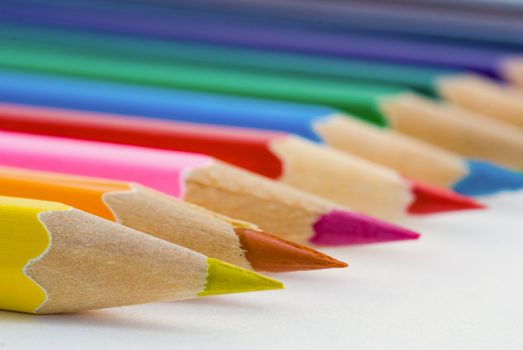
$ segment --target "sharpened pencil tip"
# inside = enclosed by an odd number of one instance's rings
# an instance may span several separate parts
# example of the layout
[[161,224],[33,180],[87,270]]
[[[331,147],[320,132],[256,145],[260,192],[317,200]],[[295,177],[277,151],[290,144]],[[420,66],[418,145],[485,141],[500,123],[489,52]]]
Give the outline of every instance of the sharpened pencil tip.
[[267,233],[250,229],[235,229],[236,232],[239,237],[242,247],[245,251],[246,258],[250,261],[252,267],[256,270],[275,272],[283,272],[347,267],[349,265],[344,263],[318,251],[278,237],[271,235]]
[[268,277],[259,274],[213,258],[208,258],[208,270],[207,283],[204,290],[198,296],[206,296],[224,294],[248,292],[257,291],[279,289],[284,289],[283,283]]
[[420,236],[419,234],[404,228],[369,217],[364,215],[341,210],[335,210],[322,216],[314,225],[315,235],[309,240],[313,243],[319,245],[336,246],[366,244],[418,239]]
[[444,212],[479,209],[484,209],[486,206],[472,199],[446,189],[442,189],[415,181],[416,180],[407,179],[411,184],[411,189],[414,196],[414,200],[409,207],[407,211],[411,214],[432,214]]
[[519,173],[487,162],[474,160],[468,160],[467,163],[469,171],[469,174],[454,185],[453,190],[464,195],[475,196],[494,194],[505,191],[512,191],[523,190],[523,176]]

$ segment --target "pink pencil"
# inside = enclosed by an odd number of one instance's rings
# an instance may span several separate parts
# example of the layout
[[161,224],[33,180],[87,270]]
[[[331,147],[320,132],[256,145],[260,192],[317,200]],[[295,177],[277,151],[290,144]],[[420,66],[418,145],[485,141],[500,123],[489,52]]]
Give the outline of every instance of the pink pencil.
[[136,182],[204,207],[222,214],[255,223],[265,230],[295,241],[324,245],[349,245],[413,239],[417,239],[419,235],[403,228],[352,212],[329,201],[245,171],[203,155],[105,143],[0,131],[0,165],[113,179]]

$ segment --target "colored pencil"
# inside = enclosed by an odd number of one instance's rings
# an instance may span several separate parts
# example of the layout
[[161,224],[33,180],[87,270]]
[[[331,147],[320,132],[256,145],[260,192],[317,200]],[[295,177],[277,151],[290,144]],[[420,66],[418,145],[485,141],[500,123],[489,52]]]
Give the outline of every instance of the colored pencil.
[[1,243],[2,259],[0,263],[3,288],[0,292],[0,309],[43,314],[72,312],[168,300],[188,299],[207,295],[284,288],[280,282],[200,254],[176,245],[100,218],[61,203],[9,197],[0,197]]
[[9,166],[136,182],[225,215],[255,223],[263,230],[297,242],[322,245],[342,245],[372,243],[418,238],[419,235],[394,225],[385,223],[347,210],[343,207],[321,198],[247,172],[203,155],[97,142],[6,132],[0,133],[0,165]]
[[[155,7],[165,12],[169,10],[218,13],[223,16],[248,18],[263,23],[276,23],[290,27],[309,28],[339,33],[360,32],[383,36],[410,37],[423,40],[440,41],[484,46],[518,48],[523,47],[523,39],[517,35],[523,28],[520,19],[523,14],[522,7],[504,5],[498,2],[485,7],[485,2],[459,2],[453,1],[445,4],[441,0],[429,7],[426,1],[410,1],[400,3],[396,1],[305,1],[283,0],[199,0],[170,2],[161,0],[142,2],[126,0],[125,5]],[[120,6],[123,1],[116,1]]]
[[[390,131],[376,130],[371,126],[338,115],[336,111],[323,107],[201,94],[147,87],[141,87],[105,82],[99,82],[62,77],[4,71],[0,71],[0,100],[9,102],[135,115],[177,120],[274,130],[294,133],[310,140],[324,142],[331,146],[395,169],[401,174],[441,187],[447,187],[466,195],[490,194],[505,190],[515,190],[523,188],[523,180],[520,175],[484,162],[464,160],[448,152]],[[380,141],[381,137],[394,139],[386,143]],[[411,158],[417,159],[416,163],[404,161]]]
[[326,147],[322,147],[304,139],[289,134],[256,130],[183,123],[177,122],[76,111],[44,108],[19,105],[0,104],[0,129],[46,135],[68,137],[188,152],[202,153],[326,198],[364,213],[384,219],[397,219],[406,214],[426,214],[447,211],[483,208],[480,204],[451,192],[402,178],[392,170]]
[[403,62],[416,65],[442,67],[469,70],[500,78],[504,73],[506,59],[517,52],[513,50],[491,49],[441,43],[432,43],[407,39],[383,38],[366,34],[331,33],[297,28],[291,28],[273,23],[269,25],[257,23],[248,18],[230,19],[208,14],[192,15],[174,12],[167,14],[161,11],[130,11],[122,7],[100,8],[90,6],[88,11],[79,11],[78,8],[56,7],[48,4],[32,3],[29,7],[22,1],[6,1],[2,8],[1,19],[17,21],[21,18],[29,22],[59,26],[104,31],[130,33],[151,36],[276,50],[307,53],[316,55],[352,58],[362,58],[380,61]]
[[439,80],[439,90],[441,95],[449,101],[466,109],[491,117],[518,127],[523,129],[523,93],[516,88],[508,85],[503,85],[490,79],[476,75],[459,75],[461,76],[446,77]]
[[0,167],[0,195],[60,202],[92,214],[179,245],[208,256],[248,269],[277,272],[308,270],[339,267],[346,267],[347,265],[324,254],[263,232],[252,224],[228,218],[136,184],[14,168]]

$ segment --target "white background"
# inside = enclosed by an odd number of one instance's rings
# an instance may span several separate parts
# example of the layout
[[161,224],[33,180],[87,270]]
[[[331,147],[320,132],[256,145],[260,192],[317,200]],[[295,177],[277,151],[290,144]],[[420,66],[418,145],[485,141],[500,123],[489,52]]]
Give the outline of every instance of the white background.
[[277,275],[287,284],[287,290],[215,297],[186,302],[175,302],[105,310],[76,315],[35,316],[0,311],[0,349],[101,349],[112,348],[135,349],[393,349],[523,349],[523,193],[500,196],[487,200],[491,206],[489,210],[411,219],[404,224],[425,234],[420,241],[414,242],[325,250],[330,254],[351,263],[349,269]]

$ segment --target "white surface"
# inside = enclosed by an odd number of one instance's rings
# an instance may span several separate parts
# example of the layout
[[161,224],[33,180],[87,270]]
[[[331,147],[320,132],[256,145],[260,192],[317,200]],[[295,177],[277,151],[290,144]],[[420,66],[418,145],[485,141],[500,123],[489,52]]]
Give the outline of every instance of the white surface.
[[104,310],[78,315],[34,316],[0,311],[0,349],[105,349],[109,348],[138,349],[412,349],[523,349],[523,285],[522,278],[523,256],[523,193],[516,195],[506,195],[487,201],[493,206],[488,211],[443,215],[409,221],[408,225],[425,234],[421,241],[346,249],[332,249],[328,252],[351,263],[350,269],[278,275],[287,283],[287,291],[258,293],[210,298],[186,302],[168,303]]

